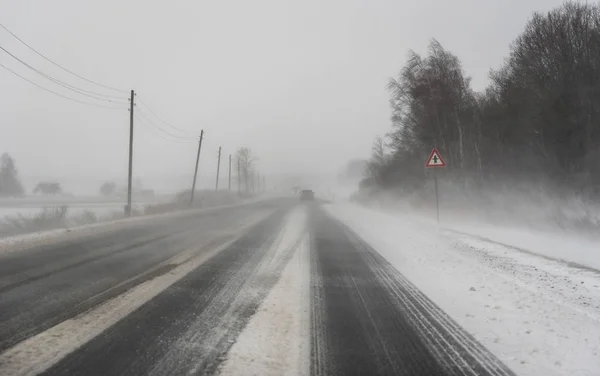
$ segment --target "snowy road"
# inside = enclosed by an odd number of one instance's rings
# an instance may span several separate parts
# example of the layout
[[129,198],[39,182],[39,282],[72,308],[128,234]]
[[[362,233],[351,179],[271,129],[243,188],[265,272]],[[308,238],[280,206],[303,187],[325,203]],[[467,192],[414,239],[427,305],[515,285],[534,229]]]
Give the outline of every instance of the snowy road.
[[511,371],[439,308],[360,237],[317,205],[299,205],[296,201],[274,200],[176,218],[138,222],[134,225],[0,254],[0,375],[180,375],[187,374],[266,375],[512,375]]
[[312,273],[311,293],[313,348],[312,374],[321,375],[377,374],[384,375],[508,375],[512,374],[507,368],[457,325],[375,251],[349,229],[320,210],[312,208],[313,245],[311,249]]

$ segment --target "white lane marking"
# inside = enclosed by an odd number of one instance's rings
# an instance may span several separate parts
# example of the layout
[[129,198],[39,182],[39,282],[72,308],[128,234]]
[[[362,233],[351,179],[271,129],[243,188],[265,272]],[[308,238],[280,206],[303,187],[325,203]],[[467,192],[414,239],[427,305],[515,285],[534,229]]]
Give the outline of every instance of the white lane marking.
[[[244,234],[246,229],[266,218],[270,213],[261,212],[242,228],[238,237],[220,246],[199,255],[180,265],[169,272],[134,287],[123,294],[107,301],[100,305],[71,319],[65,321],[16,345],[0,354],[0,375],[21,376],[36,375],[49,368],[63,358],[77,349],[156,296],[232,243]],[[186,252],[197,251],[199,247],[195,247]]]
[[[283,271],[280,279],[270,292],[237,340],[228,353],[227,358],[220,368],[220,376],[254,375],[267,376],[308,376],[310,372],[310,259],[308,235],[305,233],[293,257]],[[293,220],[289,223],[297,222]]]

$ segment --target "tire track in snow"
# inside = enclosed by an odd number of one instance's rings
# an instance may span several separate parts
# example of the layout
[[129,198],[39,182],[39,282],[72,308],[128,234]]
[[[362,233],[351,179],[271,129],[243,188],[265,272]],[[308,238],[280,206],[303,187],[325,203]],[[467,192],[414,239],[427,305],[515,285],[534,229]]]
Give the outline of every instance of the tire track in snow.
[[[365,258],[380,279],[397,298],[399,302],[403,302],[410,315],[410,319],[418,325],[421,334],[425,340],[431,343],[441,361],[450,368],[464,369],[466,373],[474,375],[486,374],[499,376],[506,375],[512,375],[511,371],[492,354],[480,344],[423,294],[386,261],[355,235],[349,232],[349,236],[354,236],[364,250]],[[469,356],[477,362],[468,361]]]
[[[514,375],[511,371],[420,292],[381,256],[344,225],[328,216],[320,209],[315,207],[312,211],[312,226],[315,239],[312,251],[316,260],[315,296],[324,296],[320,301],[313,300],[313,353],[313,375],[387,374],[410,375]],[[321,331],[324,325],[327,332]]]

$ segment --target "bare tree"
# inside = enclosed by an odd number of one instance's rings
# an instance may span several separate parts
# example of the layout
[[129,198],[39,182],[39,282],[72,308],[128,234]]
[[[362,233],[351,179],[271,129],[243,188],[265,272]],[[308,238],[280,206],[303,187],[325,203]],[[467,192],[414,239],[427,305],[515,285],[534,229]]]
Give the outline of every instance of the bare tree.
[[[520,36],[512,43],[510,55],[503,66],[491,73],[491,84],[483,93],[475,93],[470,86],[470,80],[464,73],[459,59],[433,39],[425,56],[411,52],[399,75],[389,83],[392,129],[388,136],[390,155],[382,164],[379,151],[373,154],[366,176],[375,180],[379,186],[391,188],[409,185],[418,189],[417,182],[425,178],[421,164],[432,147],[436,147],[449,159],[448,176],[461,182],[474,175],[480,179],[495,179],[504,175],[520,179],[542,179],[582,192],[600,192],[600,160],[597,156],[600,149],[600,32],[600,4],[567,3],[545,14],[535,13]],[[375,145],[384,145],[379,139]]]
[[244,181],[245,193],[248,194],[249,192],[249,177],[253,172],[256,159],[251,149],[247,147],[240,147],[237,152],[237,157],[240,162],[240,166],[241,172],[244,177]]

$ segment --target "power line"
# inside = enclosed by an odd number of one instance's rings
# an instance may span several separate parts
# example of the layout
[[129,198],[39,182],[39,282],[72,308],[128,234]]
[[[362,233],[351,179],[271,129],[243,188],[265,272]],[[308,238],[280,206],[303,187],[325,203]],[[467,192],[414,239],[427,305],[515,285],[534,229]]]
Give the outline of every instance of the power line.
[[0,66],[18,77],[39,88],[46,91],[63,98],[79,103],[91,106],[108,109],[117,110],[124,110],[123,108],[107,106],[98,104],[91,103],[72,98],[61,94],[46,88],[38,84],[19,74],[7,67],[0,63]]
[[145,108],[159,120],[166,125],[172,128],[177,131],[185,133],[195,134],[195,131],[179,128],[167,122],[161,118],[153,111],[152,110],[148,104],[147,104],[136,94],[137,101],[142,104]]
[[151,127],[148,123],[144,122],[140,117],[134,114],[134,117],[147,129],[157,137],[167,141],[176,143],[187,144],[193,143],[196,141],[190,140],[182,140],[166,137],[162,134],[158,132],[156,132],[156,128]]
[[[192,139],[183,139],[177,138],[175,139],[167,137],[160,133],[154,131],[158,130],[163,133],[172,137],[176,137],[160,128],[155,124],[148,121],[147,124],[147,119],[143,119],[135,113],[134,117],[143,125],[158,137],[171,142],[180,143],[195,143],[196,141]],[[154,127],[154,128],[150,126],[151,123]]]
[[142,109],[138,108],[137,107],[137,112],[141,114],[145,120],[153,125],[164,133],[176,138],[181,139],[188,139],[197,138],[194,136],[190,136],[178,135],[170,132],[164,129],[159,125],[149,118],[147,114]]
[[81,79],[107,89],[120,92],[127,93],[128,91],[115,88],[105,85],[99,83],[89,79],[77,74],[66,68],[65,68],[47,57],[25,42],[16,35],[2,24],[0,24],[0,28],[1,27],[19,41],[31,50],[44,59],[61,69]]
[[67,89],[77,93],[97,100],[105,101],[111,103],[120,103],[125,104],[125,102],[117,102],[109,99],[98,97],[100,96],[111,97],[115,98],[124,99],[122,97],[100,94],[102,93],[97,93],[76,87],[72,85],[63,82],[37,69],[16,56],[9,51],[4,48],[5,47],[0,46],[1,51],[2,50],[19,62],[35,72],[39,74],[45,78]]

